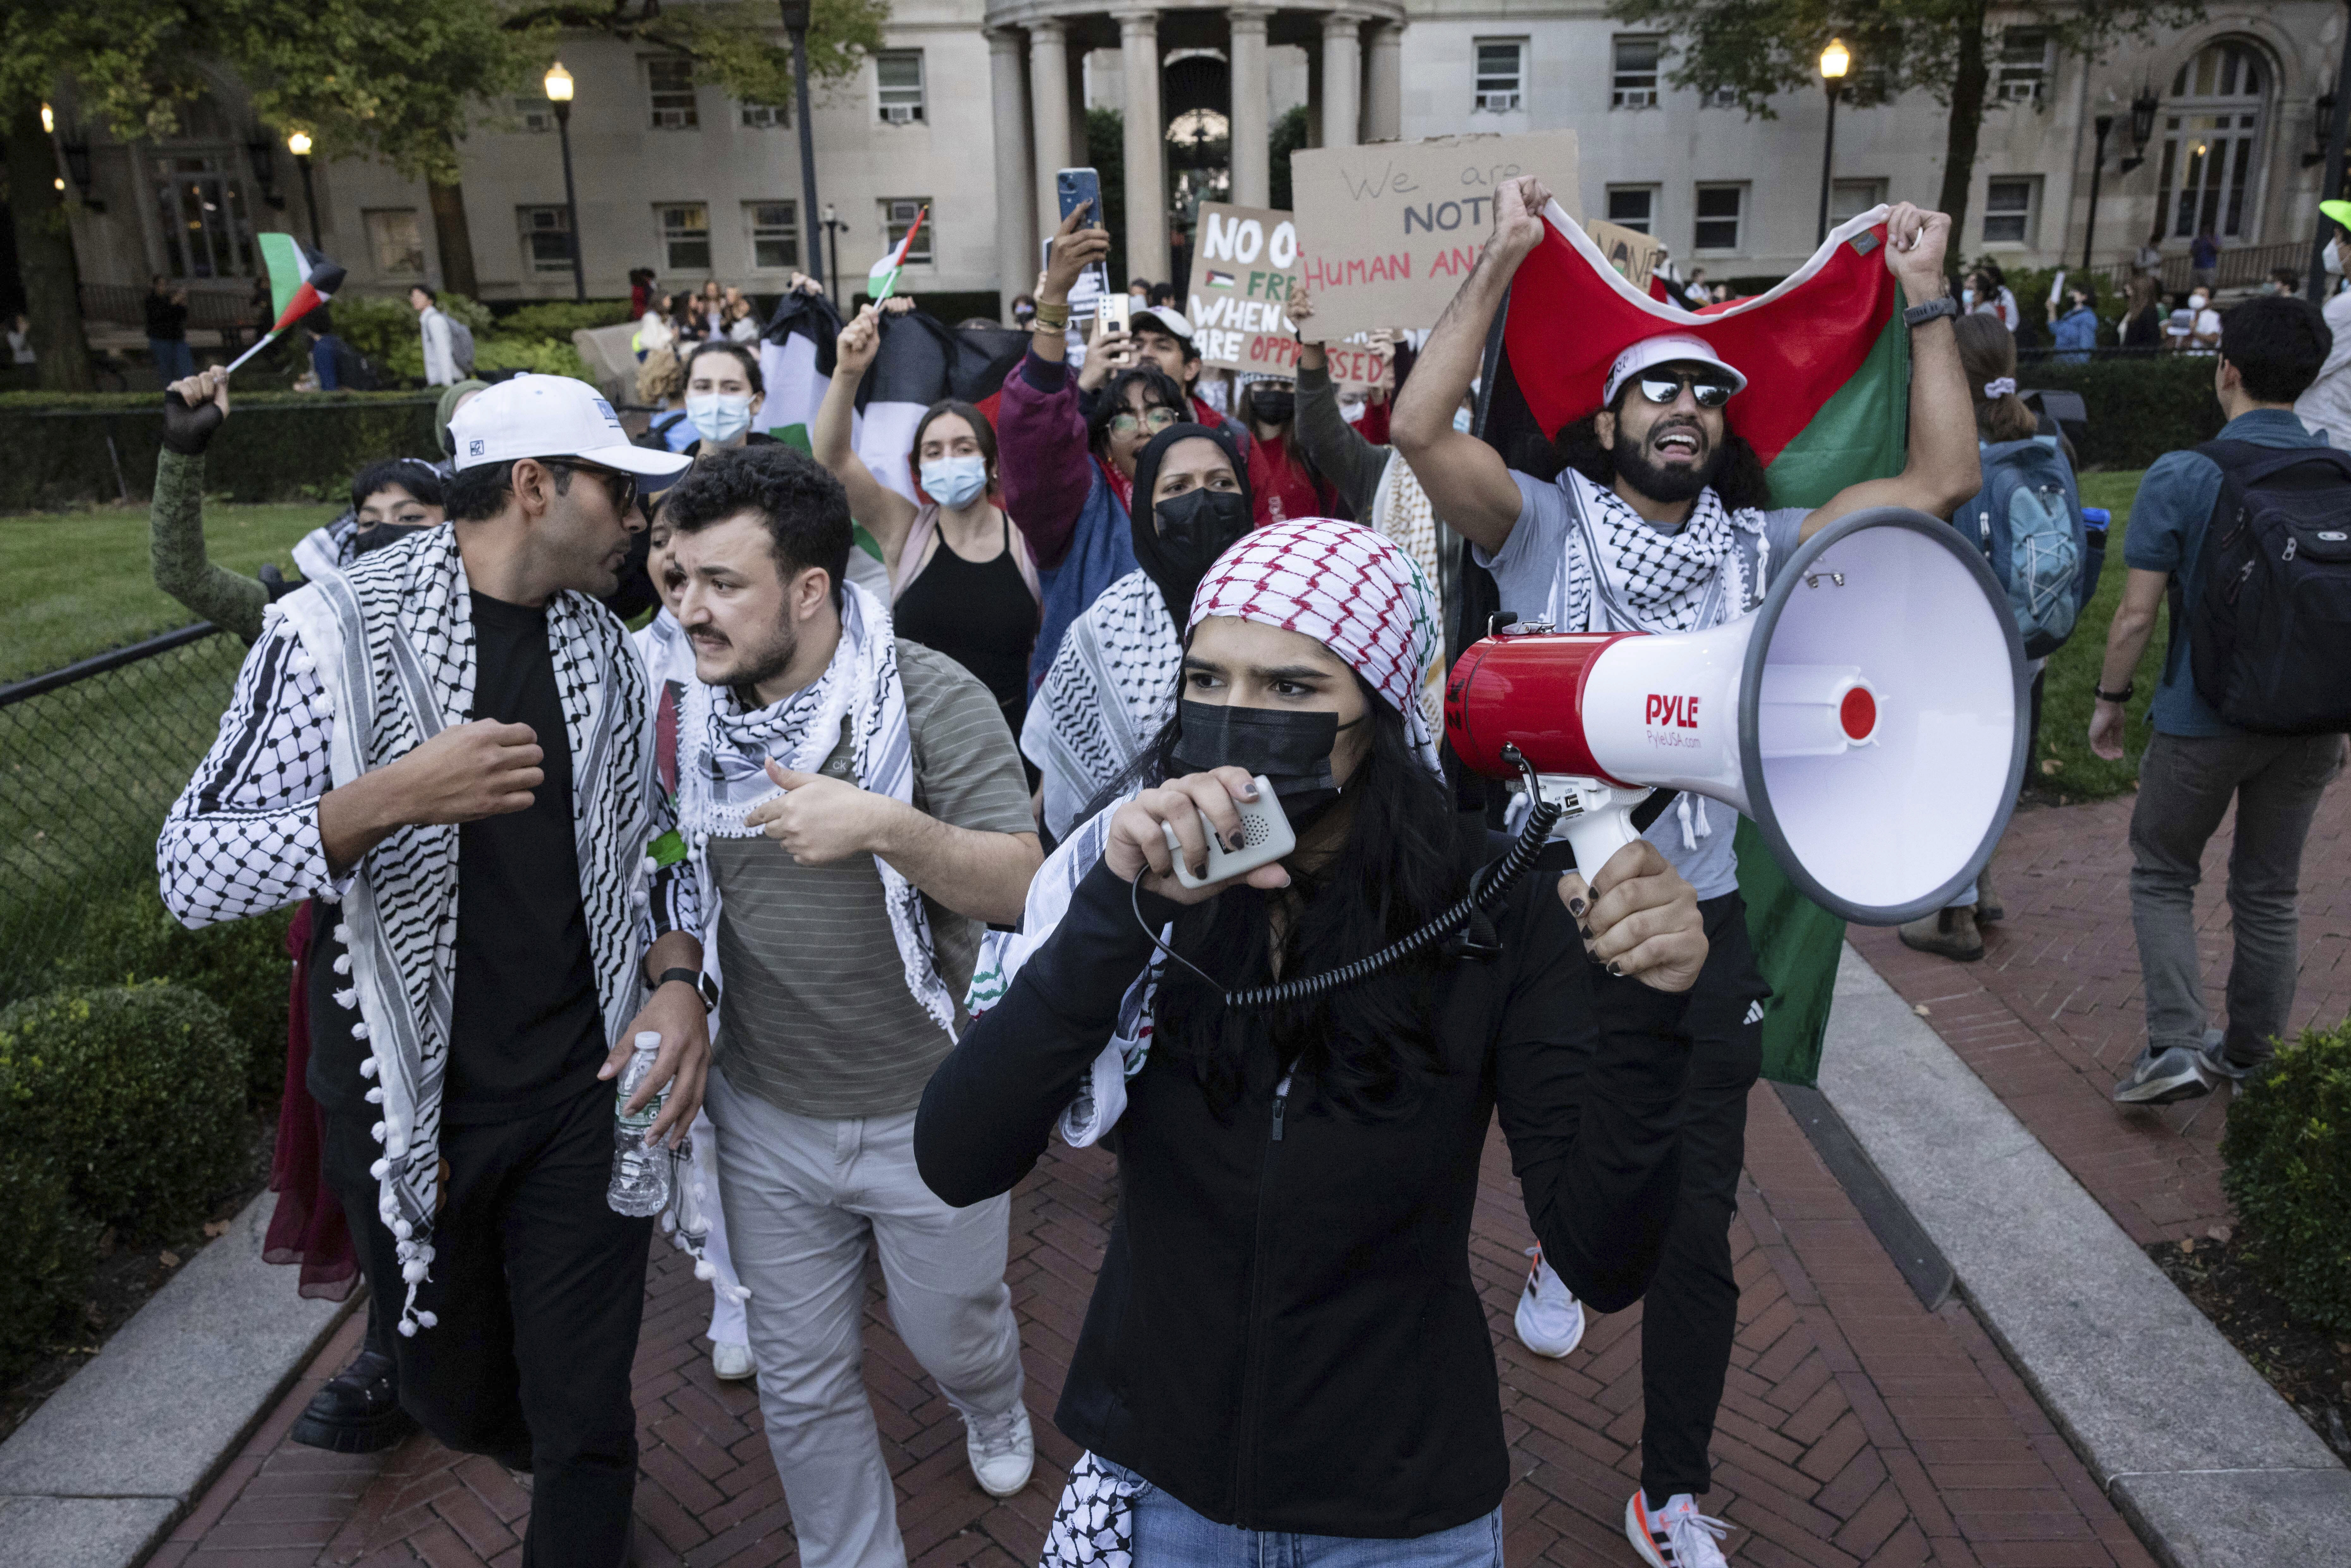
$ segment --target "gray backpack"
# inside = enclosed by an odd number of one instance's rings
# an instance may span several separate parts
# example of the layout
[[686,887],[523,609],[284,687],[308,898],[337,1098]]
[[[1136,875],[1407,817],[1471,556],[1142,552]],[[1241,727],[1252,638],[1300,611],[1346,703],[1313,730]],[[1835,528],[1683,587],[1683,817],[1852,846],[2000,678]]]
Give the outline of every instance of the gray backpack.
[[449,330],[452,357],[462,376],[470,377],[474,374],[475,358],[475,340],[469,328],[456,318],[444,313]]

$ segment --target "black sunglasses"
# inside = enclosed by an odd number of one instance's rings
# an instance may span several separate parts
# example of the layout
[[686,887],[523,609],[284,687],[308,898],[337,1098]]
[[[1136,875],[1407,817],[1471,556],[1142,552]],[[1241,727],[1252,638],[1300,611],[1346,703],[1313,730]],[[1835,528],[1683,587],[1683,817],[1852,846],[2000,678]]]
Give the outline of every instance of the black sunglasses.
[[1648,402],[1660,406],[1672,405],[1685,387],[1689,388],[1698,405],[1703,409],[1712,410],[1723,407],[1737,390],[1728,383],[1703,378],[1688,372],[1646,374],[1637,379],[1637,386]]
[[553,470],[587,476],[601,482],[612,500],[616,515],[624,518],[634,507],[638,493],[638,480],[635,476],[588,464],[564,461],[549,461],[546,465]]

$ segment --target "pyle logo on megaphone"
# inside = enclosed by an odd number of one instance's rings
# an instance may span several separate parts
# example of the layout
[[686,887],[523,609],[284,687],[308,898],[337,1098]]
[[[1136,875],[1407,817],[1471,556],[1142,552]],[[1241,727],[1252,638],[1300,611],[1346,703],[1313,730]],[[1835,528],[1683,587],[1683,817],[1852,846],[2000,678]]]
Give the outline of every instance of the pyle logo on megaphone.
[[1562,828],[1588,874],[1633,836],[1629,809],[1653,788],[1691,791],[1728,804],[1756,821],[1785,871],[1816,901],[1854,922],[1893,925],[1941,906],[1979,873],[2003,829],[2022,779],[2028,719],[2022,647],[2006,599],[1983,559],[1950,526],[1921,513],[1889,507],[1835,519],[1796,549],[1753,614],[1704,632],[1678,634],[1502,632],[1467,650],[1449,675],[1445,706],[1448,740],[1469,767],[1500,778],[1536,773],[1547,796],[1570,800]]

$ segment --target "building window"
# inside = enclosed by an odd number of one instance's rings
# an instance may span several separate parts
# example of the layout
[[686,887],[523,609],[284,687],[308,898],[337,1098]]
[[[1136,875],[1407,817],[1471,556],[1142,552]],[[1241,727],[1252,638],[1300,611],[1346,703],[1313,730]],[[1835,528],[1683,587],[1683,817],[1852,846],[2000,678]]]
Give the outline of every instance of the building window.
[[418,215],[414,209],[364,210],[364,225],[375,269],[381,275],[420,276],[423,273],[424,257]]
[[528,133],[546,133],[554,131],[557,127],[552,103],[542,96],[518,96],[512,100],[519,130]]
[[2254,232],[2257,147],[2273,81],[2264,56],[2247,39],[2223,39],[2206,46],[2175,75],[2166,121],[2155,233],[2181,240],[2208,233],[2220,239],[2244,239]]
[[1693,237],[1693,249],[1699,252],[1739,252],[1742,247],[1742,229],[1746,185],[1739,183],[1700,184],[1696,189],[1696,216]]
[[1475,110],[1497,112],[1514,112],[1525,107],[1523,88],[1527,41],[1523,39],[1479,39],[1475,41]]
[[683,130],[698,128],[697,101],[691,60],[668,57],[655,57],[645,60],[650,104],[652,130]]
[[1607,192],[1607,221],[1645,235],[1652,234],[1656,207],[1657,186],[1611,186]]
[[1656,37],[1618,37],[1614,39],[1611,108],[1653,108],[1658,103],[1658,82],[1663,40]]
[[664,255],[664,270],[673,272],[707,272],[712,268],[707,204],[700,203],[661,205],[654,208]]
[[2030,246],[2034,242],[2041,177],[2028,176],[1992,177],[1988,180],[1981,234],[1983,244]]
[[799,248],[796,201],[744,203],[744,217],[749,238],[753,268],[762,270],[787,270],[799,267]]
[[517,208],[522,251],[528,269],[536,274],[569,272],[571,264],[569,214],[564,206],[525,206]]
[[1830,207],[1830,224],[1834,228],[1885,202],[1887,184],[1884,179],[1843,179],[1833,182]]
[[[930,204],[927,197],[882,198],[879,205],[887,240],[887,248],[893,255],[918,217]],[[931,217],[925,216],[904,261],[906,265],[926,265],[934,260],[935,225]]]
[[879,113],[883,121],[898,125],[919,121],[925,119],[923,56],[920,50],[882,52],[875,56],[875,64]]
[[2048,30],[2036,27],[2010,27],[2003,29],[1996,87],[2000,101],[2040,105],[2050,68],[2052,39]]
[[740,106],[740,123],[747,128],[768,130],[789,128],[789,123],[788,108],[782,105],[762,104],[745,101]]
[[157,191],[167,272],[174,279],[248,277],[256,271],[255,233],[240,182],[223,167],[224,161],[214,157],[174,156],[160,160]]

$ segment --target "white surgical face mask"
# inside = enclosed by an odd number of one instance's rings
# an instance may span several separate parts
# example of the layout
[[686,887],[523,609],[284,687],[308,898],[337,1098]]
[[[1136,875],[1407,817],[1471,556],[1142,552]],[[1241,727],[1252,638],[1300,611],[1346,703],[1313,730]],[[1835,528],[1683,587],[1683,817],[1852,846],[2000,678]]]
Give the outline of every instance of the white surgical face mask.
[[947,510],[961,510],[982,494],[987,485],[986,460],[977,453],[930,460],[921,465],[920,476],[923,490]]
[[1360,423],[1364,416],[1367,406],[1364,399],[1349,399],[1341,401],[1340,409],[1343,420],[1350,424]]
[[1472,412],[1467,408],[1457,408],[1452,417],[1452,425],[1455,431],[1464,434],[1470,434],[1473,423]]
[[2329,275],[2341,276],[2345,273],[2338,245],[2330,244],[2324,250],[2324,268]]
[[704,439],[716,445],[726,445],[744,434],[749,426],[751,415],[750,395],[689,394],[684,402],[688,421]]
[[1963,305],[1970,308],[1973,306],[1977,296],[1974,287],[1963,287],[1961,295]]
[[2189,308],[2199,311],[2206,308],[2208,301],[2208,297],[2199,293],[2191,295],[2189,298]]

